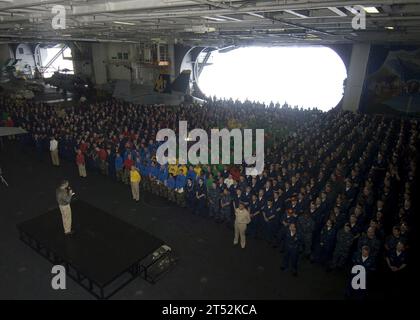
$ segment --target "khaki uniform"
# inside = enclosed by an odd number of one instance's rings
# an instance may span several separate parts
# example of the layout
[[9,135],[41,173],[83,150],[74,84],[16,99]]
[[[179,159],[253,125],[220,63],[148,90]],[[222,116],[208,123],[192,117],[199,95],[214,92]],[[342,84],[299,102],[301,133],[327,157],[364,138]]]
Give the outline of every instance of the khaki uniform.
[[72,230],[72,214],[70,204],[72,196],[67,189],[59,188],[56,191],[56,198],[59,205],[59,208],[61,213],[64,232],[66,234],[70,233]]
[[138,183],[134,182],[131,182],[131,186],[132,196],[134,200],[139,201],[139,183],[137,182]]
[[59,205],[60,213],[61,211],[63,225],[64,229],[64,232],[67,233],[71,232],[72,228],[72,214],[70,205]]
[[56,149],[49,152],[51,153],[51,157],[53,165],[55,166],[59,166],[60,164],[59,156],[58,151],[58,149]]
[[234,244],[237,244],[240,238],[241,246],[243,248],[245,248],[246,242],[246,231],[247,225],[250,221],[250,215],[248,210],[244,209],[242,209],[242,210],[238,208],[235,212],[235,216],[236,216],[234,228],[235,231]]
[[52,163],[55,166],[59,166],[60,162],[59,160],[58,147],[58,141],[54,139],[53,138],[50,142],[50,151]]
[[82,177],[87,177],[86,168],[87,167],[83,164],[79,164],[78,166],[79,176]]

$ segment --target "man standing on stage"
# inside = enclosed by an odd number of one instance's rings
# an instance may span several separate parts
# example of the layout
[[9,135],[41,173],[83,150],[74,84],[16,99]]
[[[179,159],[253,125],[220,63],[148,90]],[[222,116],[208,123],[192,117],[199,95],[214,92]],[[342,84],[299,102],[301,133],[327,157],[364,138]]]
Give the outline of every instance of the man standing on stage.
[[72,227],[72,216],[70,204],[72,196],[75,195],[71,189],[67,180],[63,180],[59,187],[56,191],[56,197],[62,216],[64,231],[65,235],[69,235],[73,234]]

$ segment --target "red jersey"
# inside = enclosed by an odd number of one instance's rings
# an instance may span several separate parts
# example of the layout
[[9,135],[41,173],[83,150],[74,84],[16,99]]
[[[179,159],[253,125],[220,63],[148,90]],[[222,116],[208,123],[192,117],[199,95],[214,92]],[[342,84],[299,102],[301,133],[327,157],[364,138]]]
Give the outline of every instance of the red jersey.
[[98,153],[98,157],[101,159],[99,160],[106,161],[108,153],[107,155],[107,153],[105,149],[100,149]]
[[81,143],[80,146],[80,150],[83,152],[81,153],[86,153],[88,148],[88,144],[86,143]]
[[240,176],[240,172],[238,168],[234,167],[233,166],[230,170],[230,174],[231,174],[233,179],[237,181],[239,181]]
[[83,154],[77,154],[76,159],[76,164],[79,165],[84,165],[85,163],[85,158]]
[[134,161],[131,159],[126,159],[124,162],[124,168],[127,169],[132,169],[130,168],[134,165]]

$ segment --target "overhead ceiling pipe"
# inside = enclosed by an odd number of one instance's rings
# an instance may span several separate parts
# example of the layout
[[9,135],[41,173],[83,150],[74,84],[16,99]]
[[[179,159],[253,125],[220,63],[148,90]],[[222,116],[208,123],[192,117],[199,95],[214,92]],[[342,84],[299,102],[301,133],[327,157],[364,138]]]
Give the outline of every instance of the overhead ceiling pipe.
[[16,9],[27,8],[39,6],[42,6],[50,4],[60,4],[66,2],[70,2],[67,0],[37,0],[39,1],[34,1],[17,4],[10,5],[6,6],[0,6],[0,11],[4,11]]

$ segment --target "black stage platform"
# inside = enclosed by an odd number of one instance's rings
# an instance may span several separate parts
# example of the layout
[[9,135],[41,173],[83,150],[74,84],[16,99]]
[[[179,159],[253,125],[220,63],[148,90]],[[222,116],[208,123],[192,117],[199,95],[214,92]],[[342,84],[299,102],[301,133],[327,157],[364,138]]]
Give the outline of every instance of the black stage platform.
[[60,264],[66,267],[67,275],[77,282],[99,299],[107,299],[144,271],[146,279],[148,273],[141,264],[142,260],[151,260],[146,258],[163,245],[163,242],[150,234],[82,201],[75,201],[72,205],[73,228],[76,232],[72,236],[64,236],[60,210],[57,208],[42,215],[17,225],[22,240],[54,264]]

